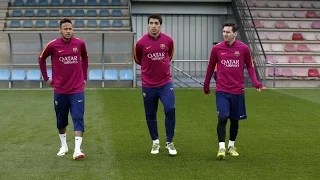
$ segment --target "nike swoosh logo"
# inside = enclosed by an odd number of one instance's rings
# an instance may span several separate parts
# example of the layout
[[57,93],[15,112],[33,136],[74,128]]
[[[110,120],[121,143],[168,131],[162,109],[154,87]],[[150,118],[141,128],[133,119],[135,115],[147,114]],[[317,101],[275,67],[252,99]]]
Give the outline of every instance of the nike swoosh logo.
[[64,51],[65,50],[60,50],[58,51],[59,53]]
[[83,101],[84,100],[78,100],[79,103]]
[[148,47],[146,47],[146,49],[150,49],[152,47],[150,46]]
[[221,55],[225,55],[227,53],[221,53]]

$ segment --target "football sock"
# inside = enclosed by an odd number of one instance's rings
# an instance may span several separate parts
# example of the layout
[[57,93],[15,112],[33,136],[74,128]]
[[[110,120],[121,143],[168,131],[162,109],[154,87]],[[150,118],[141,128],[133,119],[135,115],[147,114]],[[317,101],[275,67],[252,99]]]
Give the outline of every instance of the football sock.
[[228,149],[230,147],[234,147],[234,145],[235,141],[233,141],[229,140]]
[[64,134],[59,134],[59,135],[61,142],[61,147],[67,147],[66,138],[66,133]]
[[81,149],[82,139],[84,138],[77,136],[75,138],[75,147],[74,151],[77,152],[81,152],[80,147]]
[[159,144],[159,142],[160,144],[159,139],[155,139],[157,140],[153,140],[153,144]]
[[225,142],[219,142],[219,149],[225,149]]

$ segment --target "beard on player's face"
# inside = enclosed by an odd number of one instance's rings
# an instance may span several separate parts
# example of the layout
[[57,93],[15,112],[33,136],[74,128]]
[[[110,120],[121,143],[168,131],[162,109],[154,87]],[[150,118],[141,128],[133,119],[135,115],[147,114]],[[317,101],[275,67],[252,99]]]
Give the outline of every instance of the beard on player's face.
[[63,38],[64,39],[66,40],[70,40],[72,38],[73,34],[71,33],[64,33],[62,32],[61,34]]

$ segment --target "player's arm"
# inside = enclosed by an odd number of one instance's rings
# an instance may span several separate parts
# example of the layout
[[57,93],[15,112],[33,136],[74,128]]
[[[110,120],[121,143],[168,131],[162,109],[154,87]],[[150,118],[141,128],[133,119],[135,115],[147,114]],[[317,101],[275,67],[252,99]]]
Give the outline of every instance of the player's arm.
[[215,67],[217,63],[217,57],[216,48],[213,47],[211,51],[209,63],[208,65],[206,74],[204,84],[204,92],[207,94],[211,93],[210,92],[210,87],[209,87],[212,76],[214,72]]
[[83,41],[81,49],[82,66],[82,67],[84,78],[84,80],[87,81],[88,64],[88,55],[85,43]]
[[171,40],[169,43],[169,51],[168,51],[170,62],[172,60],[174,53],[174,43],[172,39]]
[[38,61],[40,68],[44,81],[48,81],[49,79],[47,72],[46,61],[47,57],[51,56],[52,52],[52,44],[50,44],[54,41],[52,41],[48,43],[42,51],[39,56]]
[[141,65],[142,56],[143,52],[143,47],[139,42],[139,40],[134,47],[134,58],[135,62],[139,65]]
[[260,89],[262,88],[262,85],[257,79],[254,66],[252,58],[250,51],[249,47],[248,49],[247,47],[246,50],[244,54],[245,58],[244,56],[245,59],[244,59],[247,69],[249,75],[255,88]]

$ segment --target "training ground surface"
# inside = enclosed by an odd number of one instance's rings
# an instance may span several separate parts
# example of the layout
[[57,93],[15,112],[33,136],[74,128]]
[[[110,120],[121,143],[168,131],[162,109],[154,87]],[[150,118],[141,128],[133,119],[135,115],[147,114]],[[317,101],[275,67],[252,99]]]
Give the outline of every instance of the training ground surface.
[[69,119],[67,138],[69,153],[62,157],[55,156],[60,147],[60,141],[56,129],[53,105],[53,94],[51,90],[4,90],[0,91],[1,104],[0,109],[0,180],[30,179],[34,180],[39,179],[146,179],[247,179],[316,179],[320,177],[319,162],[320,110],[320,89],[268,89],[263,92],[259,93],[252,89],[246,90],[248,120],[240,122],[240,127],[236,146],[240,152],[240,157],[229,157],[223,161],[216,160],[216,155],[218,148],[216,129],[217,120],[216,115],[214,94],[205,97],[201,89],[182,89],[176,90],[176,115],[177,119],[175,137],[175,143],[178,153],[177,157],[170,157],[165,148],[164,119],[162,103],[159,103],[158,122],[161,147],[160,155],[150,155],[151,143],[144,117],[144,111],[142,101],[142,94],[140,89],[114,89],[110,90],[86,90],[85,133],[83,143],[83,151],[86,155],[85,159],[77,161],[72,159],[74,144],[74,137],[72,133],[72,121]]

